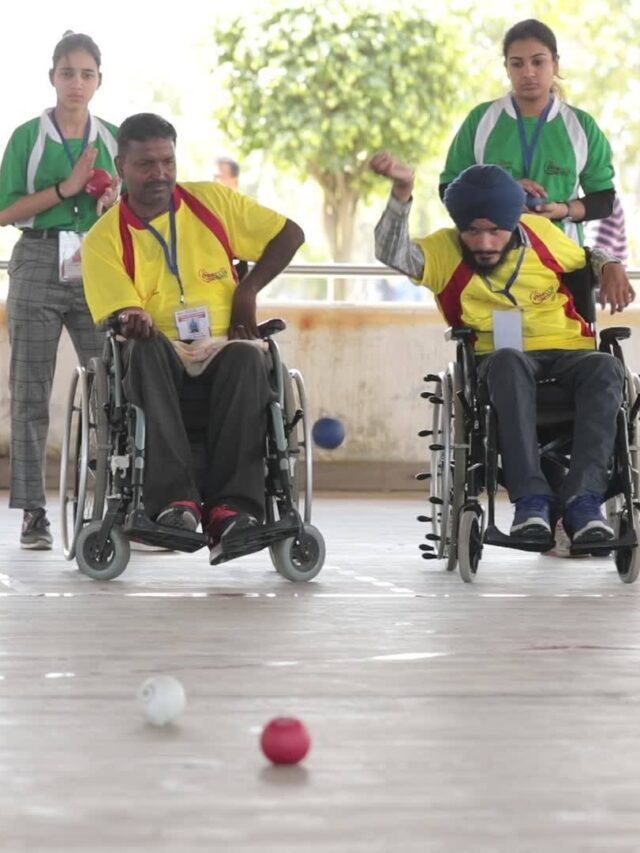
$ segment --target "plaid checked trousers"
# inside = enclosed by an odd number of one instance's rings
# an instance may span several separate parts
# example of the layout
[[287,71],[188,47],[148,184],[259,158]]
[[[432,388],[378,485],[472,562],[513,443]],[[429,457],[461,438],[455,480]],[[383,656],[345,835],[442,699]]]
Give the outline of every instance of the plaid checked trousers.
[[11,352],[10,373],[11,418],[11,479],[9,507],[30,509],[46,505],[45,484],[45,464],[46,444],[49,425],[49,406],[59,340],[64,325],[69,333],[80,362],[84,365],[90,358],[101,354],[104,334],[96,329],[86,304],[82,282],[60,283],[58,279],[58,245],[56,239],[28,239],[22,236],[15,245],[9,265],[10,281],[7,308]]

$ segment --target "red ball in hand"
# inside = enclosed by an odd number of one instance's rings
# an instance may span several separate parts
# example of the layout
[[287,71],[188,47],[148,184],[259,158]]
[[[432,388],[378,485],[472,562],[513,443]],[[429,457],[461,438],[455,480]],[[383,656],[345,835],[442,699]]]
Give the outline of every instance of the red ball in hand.
[[270,721],[263,730],[260,743],[263,753],[273,764],[286,765],[296,764],[306,756],[310,748],[311,743],[309,734],[304,724],[299,719],[288,717],[278,717]]
[[110,187],[112,183],[112,176],[106,170],[99,168],[93,169],[93,175],[85,185],[85,191],[91,196],[95,198],[99,198],[102,196],[106,189]]

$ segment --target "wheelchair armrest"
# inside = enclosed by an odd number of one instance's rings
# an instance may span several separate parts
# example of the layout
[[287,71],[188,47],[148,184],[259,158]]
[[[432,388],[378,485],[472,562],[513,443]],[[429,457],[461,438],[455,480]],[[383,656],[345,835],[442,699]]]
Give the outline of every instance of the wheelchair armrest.
[[616,340],[621,340],[628,339],[631,335],[631,329],[627,327],[611,327],[603,329],[600,333],[600,338],[601,342],[608,345],[609,344]]
[[476,332],[468,327],[448,327],[445,332],[445,341],[470,341]]
[[283,319],[277,318],[272,318],[259,324],[258,325],[258,329],[262,338],[268,338],[279,332],[286,330],[286,323]]
[[119,318],[119,311],[110,315],[99,324],[106,332],[111,331],[117,334],[119,333],[121,328],[121,324]]

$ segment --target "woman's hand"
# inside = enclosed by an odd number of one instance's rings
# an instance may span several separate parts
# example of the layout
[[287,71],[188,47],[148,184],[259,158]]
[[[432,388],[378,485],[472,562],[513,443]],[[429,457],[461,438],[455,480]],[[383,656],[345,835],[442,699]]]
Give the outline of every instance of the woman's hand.
[[533,208],[527,208],[528,212],[540,215],[551,220],[563,220],[568,214],[568,205],[563,202],[548,202],[548,203],[537,205]]
[[93,171],[95,162],[98,152],[97,148],[92,145],[88,145],[77,161],[69,177],[59,183],[59,187],[62,194],[65,198],[74,196],[82,192]]
[[538,198],[546,198],[547,194],[546,189],[540,184],[528,178],[525,178],[518,181],[524,190],[526,194]]
[[121,179],[117,176],[113,176],[111,184],[97,201],[96,208],[97,215],[100,216],[104,210],[108,209],[118,201],[120,193]]

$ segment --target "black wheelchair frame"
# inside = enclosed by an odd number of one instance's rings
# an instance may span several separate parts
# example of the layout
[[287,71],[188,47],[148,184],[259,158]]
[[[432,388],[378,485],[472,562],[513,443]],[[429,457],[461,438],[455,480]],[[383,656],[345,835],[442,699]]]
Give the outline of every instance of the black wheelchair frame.
[[[129,563],[131,541],[170,550],[193,552],[209,544],[206,534],[159,525],[145,513],[143,495],[145,460],[145,412],[125,399],[122,388],[122,340],[118,336],[119,325],[115,321],[107,327],[103,358],[91,360],[86,367],[76,366],[69,392],[61,457],[60,484],[63,551],[68,560],[75,558],[81,571],[97,580],[110,580],[120,575]],[[275,318],[260,325],[261,336],[267,343],[275,399],[269,406],[265,453],[265,524],[221,537],[214,564],[268,548],[274,568],[290,581],[308,581],[318,574],[324,562],[326,548],[321,534],[311,523],[312,493],[311,439],[304,382],[299,371],[286,369],[272,336],[286,327],[284,321]],[[304,464],[304,487],[301,469]]]
[[[539,538],[513,537],[500,532],[495,520],[495,501],[498,485],[502,485],[495,412],[478,388],[472,328],[447,329],[445,338],[456,342],[456,359],[441,373],[424,376],[426,382],[435,384],[434,389],[420,394],[432,404],[432,428],[419,431],[419,435],[430,438],[430,470],[416,475],[418,480],[428,480],[432,515],[418,515],[418,521],[431,524],[431,532],[426,535],[428,543],[419,545],[424,559],[446,559],[449,572],[458,567],[463,582],[474,581],[484,544],[535,552],[547,551],[553,547],[554,539],[542,543]],[[640,493],[637,419],[640,408],[640,380],[625,367],[625,393],[622,407],[618,414],[615,445],[608,490],[605,496],[607,515],[617,535],[611,542],[571,546],[571,553],[601,555],[613,551],[620,580],[633,583],[640,572],[640,550],[637,546],[640,534]],[[554,382],[538,383],[538,432],[542,465],[546,474],[568,469],[574,423],[571,402],[553,400]],[[580,271],[564,277],[578,311],[593,329],[596,315],[593,282]],[[630,328],[612,327],[601,331],[598,350],[609,353],[625,364],[620,341],[631,336]],[[487,491],[486,521],[480,495]]]

